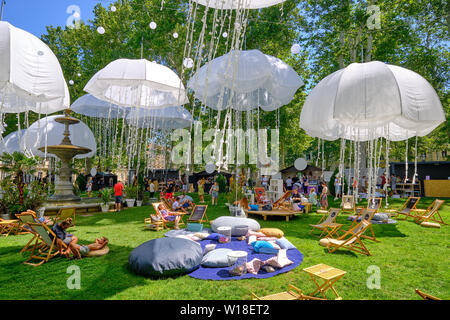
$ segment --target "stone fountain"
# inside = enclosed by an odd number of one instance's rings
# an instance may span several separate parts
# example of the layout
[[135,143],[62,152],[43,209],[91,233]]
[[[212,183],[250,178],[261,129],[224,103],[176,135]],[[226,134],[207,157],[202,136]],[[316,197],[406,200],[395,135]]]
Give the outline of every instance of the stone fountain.
[[65,125],[64,137],[59,145],[52,145],[39,148],[40,152],[45,152],[45,148],[48,153],[56,155],[61,161],[61,166],[57,181],[55,183],[55,193],[47,199],[48,204],[62,205],[79,202],[82,199],[73,193],[73,183],[71,182],[72,170],[70,164],[72,160],[76,155],[89,153],[92,149],[73,145],[70,139],[70,135],[69,126],[80,122],[79,120],[70,116],[70,109],[65,110],[65,115],[54,119],[55,121]]

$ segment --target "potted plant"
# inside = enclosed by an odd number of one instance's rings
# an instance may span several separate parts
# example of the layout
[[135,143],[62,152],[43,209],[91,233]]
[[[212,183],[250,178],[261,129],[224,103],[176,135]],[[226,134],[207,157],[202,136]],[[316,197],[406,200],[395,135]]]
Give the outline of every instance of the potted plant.
[[125,202],[126,200],[127,206],[128,207],[133,207],[135,202],[135,200],[137,197],[137,188],[134,186],[127,185],[124,189],[126,197]]
[[109,203],[111,199],[111,197],[114,191],[112,191],[114,190],[109,188],[105,188],[100,191],[100,193],[102,202],[101,207],[102,212],[108,212],[109,210]]
[[136,203],[136,207],[137,206],[139,207],[142,206],[144,195],[144,191],[143,189],[138,187]]

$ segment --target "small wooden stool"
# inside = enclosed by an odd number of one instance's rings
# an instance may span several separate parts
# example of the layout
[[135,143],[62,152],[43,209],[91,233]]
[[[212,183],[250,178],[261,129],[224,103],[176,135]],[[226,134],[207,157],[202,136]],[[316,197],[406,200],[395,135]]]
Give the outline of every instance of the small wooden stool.
[[[337,298],[336,297],[337,301],[342,299],[333,286],[333,285],[346,274],[346,272],[336,268],[323,264],[319,264],[314,266],[302,269],[311,276],[311,278],[318,288],[309,295],[313,297],[316,293],[320,292],[322,296],[326,299],[324,292],[330,289],[333,291]],[[320,284],[315,280],[319,278],[325,281],[323,284]]]

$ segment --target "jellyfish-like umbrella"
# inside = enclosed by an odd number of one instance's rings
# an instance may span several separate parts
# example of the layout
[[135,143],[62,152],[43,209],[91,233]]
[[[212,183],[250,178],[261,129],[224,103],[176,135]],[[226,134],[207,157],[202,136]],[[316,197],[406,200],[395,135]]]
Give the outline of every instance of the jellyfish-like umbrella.
[[193,0],[202,5],[212,8],[228,10],[229,9],[257,9],[269,7],[283,2],[286,0]]
[[422,77],[416,73],[404,68],[375,61],[367,63],[354,63],[324,78],[311,92],[307,98],[302,110],[300,118],[300,127],[304,129],[308,135],[328,140],[334,140],[341,138],[357,141],[365,141],[383,137],[389,140],[396,141],[404,140],[416,136],[426,136],[445,120],[445,115],[439,98],[432,86]]
[[91,117],[98,118],[124,118],[129,111],[129,108],[120,106],[98,99],[90,94],[86,94],[76,100],[71,106],[71,110],[79,114]]
[[208,107],[218,110],[222,110],[231,107],[240,111],[248,111],[260,107],[266,111],[273,111],[290,102],[299,88],[304,85],[298,74],[291,67],[281,60],[272,56],[264,54],[258,50],[252,50],[244,51],[234,50],[211,61],[200,68],[197,73],[192,76],[187,86],[195,92],[195,97]]
[[23,129],[21,130],[15,131],[9,134],[0,141],[0,155],[7,153],[11,154],[15,152],[20,152],[24,151],[20,148],[20,141],[22,137],[23,137],[26,130],[27,129]]
[[59,61],[49,47],[39,39],[33,35],[6,22],[0,21],[0,112],[7,113],[12,113],[23,112],[31,110],[37,113],[53,113],[65,109],[70,105],[70,99],[68,90]]
[[119,59],[110,63],[104,68],[96,73],[85,86],[84,90],[97,98],[117,105],[138,107],[150,109],[156,109],[185,104],[189,102],[183,85],[180,79],[175,72],[165,66],[142,59],[135,60],[131,59]]
[[[41,119],[33,123],[25,132],[21,140],[20,147],[23,150],[30,150],[32,154],[39,156],[44,157],[45,153],[38,150],[39,148],[52,145],[59,145],[65,135],[63,135],[65,128],[64,124],[59,123],[54,120],[56,118],[61,117],[61,115],[53,115]],[[88,158],[95,155],[97,146],[94,135],[87,125],[80,121],[81,122],[69,126],[70,135],[70,139],[73,145],[91,149],[91,152],[84,154],[80,154],[74,157],[77,158]],[[47,153],[47,156],[55,157],[53,156],[55,155]]]
[[156,109],[148,110],[140,108],[135,108],[127,115],[126,120],[129,124],[140,128],[163,129],[179,129],[189,127],[193,121],[191,113],[181,106],[176,106],[174,107],[169,107],[161,109]]

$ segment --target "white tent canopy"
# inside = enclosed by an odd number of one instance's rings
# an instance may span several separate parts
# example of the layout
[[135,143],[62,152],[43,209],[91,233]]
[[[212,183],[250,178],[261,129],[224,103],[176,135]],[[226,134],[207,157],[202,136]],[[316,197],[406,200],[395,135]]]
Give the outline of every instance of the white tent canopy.
[[49,47],[39,39],[33,35],[23,30],[16,28],[7,22],[0,21],[0,112],[9,113],[25,112],[30,110],[39,113],[53,113],[67,108],[70,104],[70,98],[68,90],[59,61]]
[[85,86],[84,90],[97,98],[117,105],[126,106],[138,107],[150,109],[157,109],[171,106],[182,105],[189,102],[183,85],[180,79],[175,72],[165,66],[142,59],[135,60],[131,59],[119,59],[110,63],[104,68],[96,73]]
[[[29,150],[34,155],[44,157],[45,153],[38,150],[39,148],[51,145],[59,145],[64,137],[63,135],[65,128],[64,124],[59,123],[54,120],[56,118],[61,117],[61,115],[53,115],[41,119],[33,123],[25,132],[21,140],[20,147],[23,150]],[[90,153],[74,156],[79,159],[93,157],[96,153],[97,145],[94,135],[87,125],[80,121],[81,122],[69,126],[70,135],[70,139],[73,145],[91,149]],[[52,154],[47,153],[47,157],[56,157]]]
[[27,129],[23,129],[21,130],[12,132],[2,139],[0,141],[0,155],[7,153],[11,154],[15,152],[20,152],[24,151],[20,148],[20,141],[22,137],[23,137],[26,130]]
[[184,128],[190,126],[193,121],[193,118],[190,112],[189,112],[184,108],[180,106],[173,107],[169,107],[161,109],[154,109],[150,110],[139,108],[135,108],[127,115],[126,119],[128,124],[142,128],[165,129],[177,129]]
[[311,92],[307,98],[302,110],[300,118],[300,127],[304,129],[308,135],[328,140],[334,140],[341,138],[357,141],[366,141],[381,137],[394,141],[404,140],[414,136],[426,136],[445,120],[445,115],[439,98],[432,86],[422,77],[416,73],[404,68],[375,61],[367,63],[354,63],[324,78]]
[[304,85],[298,74],[288,65],[279,59],[262,53],[258,50],[252,50],[244,51],[234,50],[211,61],[200,68],[197,73],[192,76],[187,86],[195,92],[195,97],[208,107],[218,110],[222,110],[231,107],[240,111],[246,111],[260,107],[266,111],[273,111],[290,102],[293,98],[298,88]]
[[98,99],[90,94],[86,94],[76,100],[71,106],[71,110],[79,114],[91,117],[100,118],[113,118],[111,119],[120,118],[124,118],[128,113],[130,108],[120,106]]
[[193,0],[193,1],[205,6],[212,8],[221,9],[257,9],[269,7],[283,2],[286,0]]

